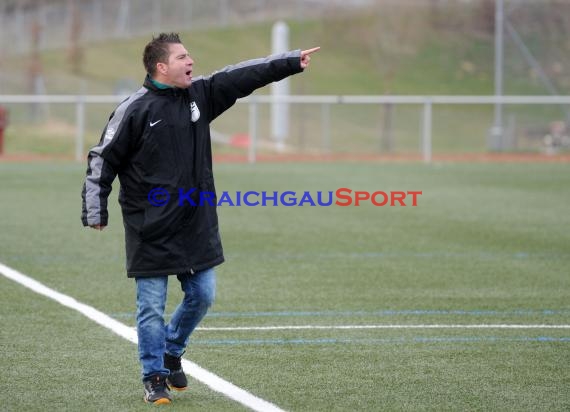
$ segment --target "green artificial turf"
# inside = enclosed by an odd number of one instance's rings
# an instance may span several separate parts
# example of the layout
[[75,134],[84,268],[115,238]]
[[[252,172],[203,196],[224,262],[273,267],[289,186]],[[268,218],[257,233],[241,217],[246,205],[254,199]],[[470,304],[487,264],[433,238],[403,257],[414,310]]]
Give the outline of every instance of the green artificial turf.
[[[197,330],[185,357],[286,410],[304,411],[355,410],[567,410],[570,406],[568,367],[570,338],[569,329],[450,329],[406,328],[411,325],[570,324],[569,230],[570,170],[568,164],[389,164],[365,163],[216,164],[216,190],[235,196],[236,191],[329,192],[343,187],[361,191],[422,191],[416,207],[336,206],[220,206],[220,226],[227,262],[218,268],[217,300],[201,327],[304,327],[290,330]],[[122,223],[114,189],[110,202],[110,225],[103,233],[83,228],[79,219],[84,165],[61,163],[0,163],[0,261],[133,327],[135,290],[125,273]],[[7,390],[2,410],[144,410],[136,347],[79,314],[0,277],[1,348],[7,368],[0,381]],[[190,392],[175,395],[174,409],[242,410],[240,405],[192,380]],[[182,293],[172,277],[167,314],[171,313]],[[354,329],[359,326],[399,325],[393,329]],[[344,326],[348,329],[315,329],[310,326]]]

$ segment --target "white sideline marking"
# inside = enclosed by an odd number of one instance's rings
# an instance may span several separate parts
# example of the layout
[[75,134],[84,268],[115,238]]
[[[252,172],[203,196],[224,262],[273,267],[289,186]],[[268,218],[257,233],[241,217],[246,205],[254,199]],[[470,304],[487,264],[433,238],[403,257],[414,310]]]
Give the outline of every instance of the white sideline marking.
[[346,330],[367,329],[570,329],[570,325],[566,324],[557,325],[541,324],[443,324],[419,324],[415,325],[397,324],[386,324],[382,325],[297,325],[275,326],[227,327],[205,327],[197,328],[201,331],[261,331],[284,330],[327,330],[342,329]]
[[[114,319],[94,308],[82,303],[71,297],[56,291],[29,277],[1,263],[0,264],[0,272],[6,277],[28,288],[37,293],[45,296],[81,313],[97,323],[133,343],[138,343],[136,330]],[[277,406],[260,398],[259,398],[212,373],[194,363],[187,360],[182,360],[183,366],[187,374],[206,385],[215,391],[223,394],[230,398],[255,411],[263,412],[267,411],[278,412],[285,412]]]

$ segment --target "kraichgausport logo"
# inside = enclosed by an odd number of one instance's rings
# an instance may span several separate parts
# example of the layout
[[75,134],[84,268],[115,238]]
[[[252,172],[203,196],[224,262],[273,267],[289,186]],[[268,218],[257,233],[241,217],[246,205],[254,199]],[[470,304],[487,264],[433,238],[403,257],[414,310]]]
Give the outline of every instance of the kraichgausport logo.
[[304,191],[300,192],[294,191],[237,191],[232,193],[225,191],[218,197],[212,191],[200,191],[196,188],[186,189],[180,188],[173,193],[162,187],[156,187],[148,192],[148,200],[151,205],[157,207],[165,206],[172,201],[176,201],[178,206],[246,206],[250,207],[261,206],[310,206],[314,207],[337,206],[359,206],[363,204],[371,204],[378,207],[387,206],[418,206],[418,197],[422,195],[423,191],[354,191],[349,188],[340,188],[335,191]]

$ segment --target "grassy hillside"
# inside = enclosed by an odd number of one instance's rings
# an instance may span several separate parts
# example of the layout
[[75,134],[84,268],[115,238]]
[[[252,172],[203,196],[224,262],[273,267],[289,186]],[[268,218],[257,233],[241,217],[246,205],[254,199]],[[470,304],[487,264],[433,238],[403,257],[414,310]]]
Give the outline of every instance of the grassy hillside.
[[[323,49],[313,63],[313,70],[293,80],[294,93],[328,94],[493,94],[493,37],[489,34],[475,33],[468,29],[439,27],[430,20],[429,16],[393,13],[388,16],[372,12],[367,14],[346,16],[333,14],[314,21],[289,21],[291,35],[290,48],[307,48],[318,44]],[[141,59],[142,49],[151,36],[88,45],[84,50],[81,74],[73,74],[66,50],[49,51],[42,54],[47,90],[51,93],[86,91],[90,93],[108,93],[113,91],[119,81],[127,79],[138,86],[144,74]],[[207,74],[228,64],[270,53],[271,22],[241,27],[183,32],[182,37],[194,60],[197,73]],[[507,37],[506,42],[506,94],[541,94],[546,92]],[[541,50],[540,41],[535,36],[528,41],[534,50]],[[24,57],[13,62],[24,70],[29,63]],[[566,83],[560,81],[558,89],[565,90]]]
[[[326,94],[381,94],[388,92],[395,94],[487,94],[492,92],[492,39],[470,39],[466,36],[449,36],[426,29],[426,36],[416,39],[407,39],[401,48],[389,48],[373,43],[370,37],[377,35],[358,29],[363,25],[368,24],[364,17],[353,16],[353,19],[335,19],[304,22],[289,21],[291,32],[290,48],[306,48],[316,45],[322,46],[322,50],[312,63],[313,69],[293,80],[292,86],[295,93]],[[48,51],[41,54],[45,74],[46,88],[49,93],[75,93],[82,90],[95,94],[111,93],[121,79],[129,79],[138,86],[144,75],[141,59],[142,49],[150,37],[143,37],[89,45],[83,51],[82,74],[73,74],[65,50]],[[196,73],[207,74],[226,65],[250,58],[270,54],[271,23],[254,25],[222,29],[182,32],[182,38],[195,61]],[[26,58],[20,58],[15,63],[24,70],[28,63]]]

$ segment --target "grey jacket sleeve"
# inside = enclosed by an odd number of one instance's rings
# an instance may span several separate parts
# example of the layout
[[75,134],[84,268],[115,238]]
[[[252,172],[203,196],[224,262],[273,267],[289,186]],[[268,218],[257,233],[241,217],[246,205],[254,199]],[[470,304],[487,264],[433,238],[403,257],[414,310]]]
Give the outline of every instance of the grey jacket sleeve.
[[289,76],[303,71],[300,64],[301,50],[296,50],[280,54],[272,55],[266,58],[255,59],[242,62],[235,65],[228,66],[206,78],[201,78],[204,82],[205,91],[209,101],[209,121],[213,120],[235,103],[237,99],[247,96],[257,89],[273,82],[281,80]]
[[120,104],[112,115],[104,131],[99,144],[90,150],[88,156],[88,166],[82,192],[82,214],[81,219],[84,226],[102,225],[106,226],[108,222],[107,200],[112,188],[112,184],[123,161],[128,155],[133,137],[137,132],[132,124],[131,108],[134,101],[143,94],[139,91]]

